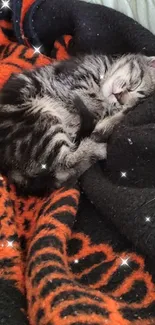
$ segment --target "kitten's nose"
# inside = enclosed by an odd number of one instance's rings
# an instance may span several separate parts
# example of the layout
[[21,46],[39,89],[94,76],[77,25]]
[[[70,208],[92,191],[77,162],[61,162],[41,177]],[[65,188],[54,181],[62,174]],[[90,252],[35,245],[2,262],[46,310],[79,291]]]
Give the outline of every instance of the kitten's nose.
[[121,105],[122,103],[122,98],[123,92],[118,93],[114,94],[117,100]]

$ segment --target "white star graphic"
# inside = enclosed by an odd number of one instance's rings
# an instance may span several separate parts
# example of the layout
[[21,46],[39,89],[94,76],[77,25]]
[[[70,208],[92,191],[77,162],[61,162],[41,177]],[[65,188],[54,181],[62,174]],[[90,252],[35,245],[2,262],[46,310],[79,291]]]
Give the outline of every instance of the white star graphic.
[[74,261],[75,264],[79,263],[79,261],[80,260],[76,259]]
[[126,259],[121,258],[122,264],[121,262],[121,266],[129,266],[128,262],[129,260],[129,258],[124,258]]
[[151,218],[150,217],[146,217],[145,220],[146,222],[150,222],[151,220]]
[[133,143],[131,138],[128,138],[128,141],[131,146]]
[[46,169],[47,167],[47,165],[46,164],[42,164],[41,167],[41,169]]
[[36,53],[40,54],[42,52],[40,50],[42,46],[37,47],[33,46],[34,50],[34,55]]
[[123,172],[122,170],[121,175],[121,177],[124,178],[128,177],[127,176],[127,172]]
[[13,245],[14,241],[7,241],[7,247],[13,247]]
[[11,9],[10,6],[10,1],[8,0],[2,0],[2,4],[1,9],[6,8]]

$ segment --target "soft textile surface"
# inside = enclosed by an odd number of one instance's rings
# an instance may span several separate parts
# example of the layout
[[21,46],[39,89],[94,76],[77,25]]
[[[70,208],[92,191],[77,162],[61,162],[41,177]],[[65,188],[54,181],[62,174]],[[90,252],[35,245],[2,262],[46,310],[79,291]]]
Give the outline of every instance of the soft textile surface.
[[119,11],[134,19],[155,34],[155,26],[154,22],[155,12],[155,0],[84,0],[91,3],[100,4],[104,5]]
[[[13,186],[2,176],[0,180],[0,324],[15,325],[123,325],[148,325],[155,324],[155,276],[154,267],[155,245],[155,178],[154,174],[155,156],[154,148],[155,128],[155,99],[153,95],[126,117],[124,123],[117,128],[110,140],[108,148],[108,160],[106,165],[102,163],[91,168],[81,179],[81,189],[61,189],[44,198],[24,198],[17,195]],[[90,52],[94,49],[107,53],[143,52],[151,55],[155,54],[155,37],[135,22],[120,14],[104,7],[70,0],[22,1],[13,0],[11,4],[11,10],[4,8],[0,11],[0,82],[1,88],[12,73],[51,62],[50,58],[34,52],[33,46],[42,46],[41,51],[48,55],[52,52],[53,58],[63,59],[67,57],[67,53]]]

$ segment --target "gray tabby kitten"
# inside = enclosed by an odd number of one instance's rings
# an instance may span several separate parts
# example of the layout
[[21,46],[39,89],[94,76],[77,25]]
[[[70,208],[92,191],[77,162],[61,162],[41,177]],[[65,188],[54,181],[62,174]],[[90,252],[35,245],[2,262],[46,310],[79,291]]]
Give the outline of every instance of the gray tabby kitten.
[[[102,55],[86,55],[38,68],[32,71],[27,71],[17,75],[13,75],[5,85],[0,94],[0,170],[8,176],[19,188],[27,189],[30,194],[41,190],[45,191],[62,185],[71,180],[75,180],[89,168],[95,161],[106,158],[106,143],[104,143],[104,136],[110,135],[115,125],[119,123],[127,111],[153,91],[155,87],[155,58],[138,55],[128,55],[115,59]],[[83,133],[89,124],[90,116],[93,127],[86,131],[84,138]]]

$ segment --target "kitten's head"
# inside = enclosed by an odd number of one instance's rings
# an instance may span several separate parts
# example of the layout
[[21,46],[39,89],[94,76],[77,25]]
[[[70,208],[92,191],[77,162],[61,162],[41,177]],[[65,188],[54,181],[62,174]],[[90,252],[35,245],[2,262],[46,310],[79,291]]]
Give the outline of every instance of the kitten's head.
[[111,68],[106,75],[103,81],[101,81],[101,96],[109,105],[109,109],[121,110],[135,106],[140,100],[148,96],[155,88],[155,57],[148,57],[143,55],[137,54],[130,54],[118,59],[112,64]]

